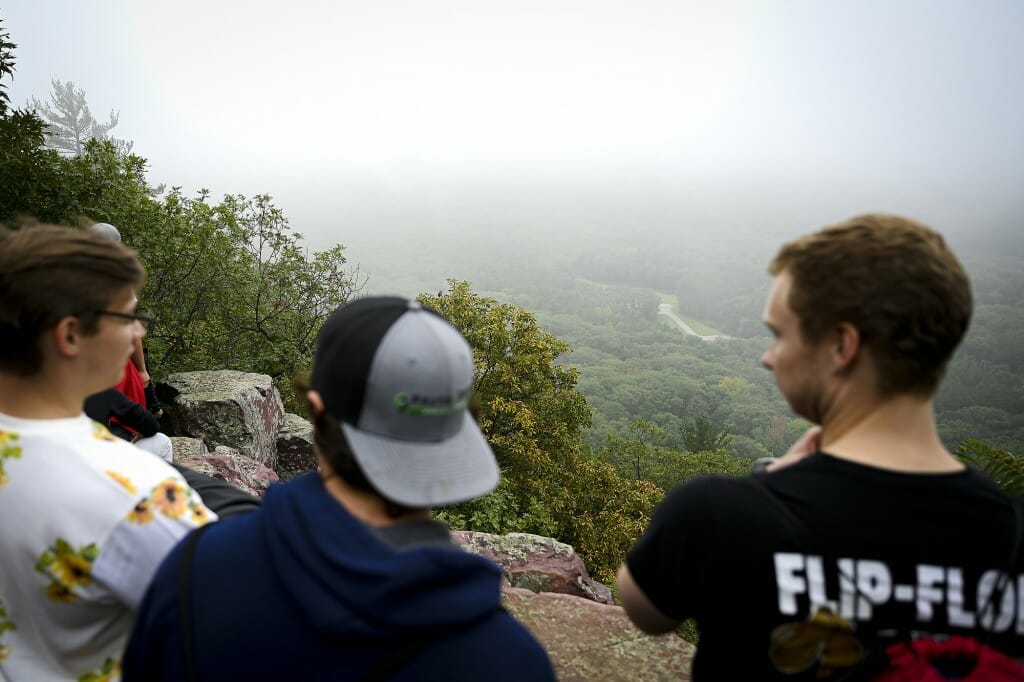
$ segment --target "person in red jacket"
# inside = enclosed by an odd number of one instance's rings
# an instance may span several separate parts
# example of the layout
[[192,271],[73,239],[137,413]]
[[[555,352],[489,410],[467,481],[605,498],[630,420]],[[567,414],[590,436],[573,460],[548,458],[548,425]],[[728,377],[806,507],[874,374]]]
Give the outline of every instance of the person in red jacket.
[[[163,417],[163,411],[161,407],[147,367],[146,353],[140,338],[136,343],[134,352],[125,367],[124,377],[114,388],[125,394],[129,400],[144,405],[158,418]],[[112,225],[108,223],[94,223],[87,230],[93,234],[118,243],[122,242],[120,232]],[[138,432],[129,426],[129,429],[138,434]]]

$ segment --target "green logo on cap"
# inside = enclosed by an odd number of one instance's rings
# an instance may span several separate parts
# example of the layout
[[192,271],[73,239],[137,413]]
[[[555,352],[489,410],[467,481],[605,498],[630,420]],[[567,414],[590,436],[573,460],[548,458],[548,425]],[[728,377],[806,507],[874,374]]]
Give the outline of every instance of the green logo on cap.
[[417,416],[444,416],[456,413],[467,408],[469,397],[469,389],[454,395],[438,397],[415,394],[397,393],[393,399],[393,404],[399,413]]

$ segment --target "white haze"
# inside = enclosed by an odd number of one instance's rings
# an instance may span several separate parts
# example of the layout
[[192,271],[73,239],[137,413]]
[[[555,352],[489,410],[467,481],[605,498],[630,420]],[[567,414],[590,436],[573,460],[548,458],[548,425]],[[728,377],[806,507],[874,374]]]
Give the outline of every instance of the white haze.
[[[12,100],[48,96],[50,78],[73,81],[87,92],[94,115],[118,108],[122,120],[113,134],[135,141],[135,152],[150,160],[150,181],[223,192],[270,193],[314,248],[341,241],[369,272],[386,267],[389,245],[404,254],[444,233],[539,241],[558,234],[624,243],[661,234],[676,247],[688,240],[762,236],[766,243],[871,209],[907,213],[949,232],[955,244],[1000,249],[1017,236],[1024,172],[1023,4],[1014,0],[697,2],[680,0],[422,0],[247,2],[14,1],[0,10],[18,50]],[[458,253],[452,253],[451,274],[458,275]]]

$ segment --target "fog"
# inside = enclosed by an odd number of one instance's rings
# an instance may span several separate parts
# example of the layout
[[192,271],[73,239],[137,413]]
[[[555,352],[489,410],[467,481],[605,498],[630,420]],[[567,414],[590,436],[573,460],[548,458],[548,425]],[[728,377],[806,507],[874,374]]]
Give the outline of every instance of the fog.
[[459,277],[460,244],[550,243],[561,250],[597,240],[684,248],[687,243],[762,241],[766,244],[869,210],[906,213],[941,229],[959,247],[1022,254],[1018,230],[1024,171],[1023,3],[1012,1],[691,2],[676,0],[457,1],[136,3],[15,0],[0,10],[17,50],[12,102],[48,97],[51,77],[73,82],[86,91],[94,115],[121,112],[114,136],[134,140],[134,151],[150,161],[150,181],[214,193],[269,193],[313,248],[341,242],[372,277],[436,239],[451,244],[451,261],[437,267]]

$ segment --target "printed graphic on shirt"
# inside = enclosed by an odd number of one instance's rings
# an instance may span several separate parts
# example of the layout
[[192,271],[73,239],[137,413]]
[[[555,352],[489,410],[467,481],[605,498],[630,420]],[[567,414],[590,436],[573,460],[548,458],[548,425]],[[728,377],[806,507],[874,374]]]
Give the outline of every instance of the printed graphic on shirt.
[[154,505],[163,515],[177,519],[184,515],[191,495],[191,490],[181,482],[175,479],[167,479],[156,486],[151,496]]
[[[864,648],[854,633],[858,626],[866,627],[882,607],[905,604],[914,630],[946,634],[954,628],[996,633],[1024,634],[1024,576],[1011,576],[1004,571],[986,570],[968,584],[964,567],[915,564],[910,572],[911,580],[900,579],[885,561],[851,558],[829,559],[811,554],[776,552],[774,558],[779,613],[787,615],[811,614],[806,621],[783,624],[772,631],[769,653],[775,670],[788,675],[800,673],[818,665],[818,678],[825,678],[837,671],[855,666],[864,656]],[[982,647],[990,660],[1010,658],[970,637],[960,637],[972,646],[973,657],[980,659]],[[915,639],[911,646],[938,646],[938,655],[947,655],[952,639],[940,636],[936,639]],[[893,666],[892,652],[887,648]]]
[[97,422],[93,421],[91,424],[93,437],[98,440],[112,442],[116,442],[120,439],[110,433],[107,427]]
[[964,568],[921,564],[914,566],[914,580],[897,583],[889,566],[883,561],[849,558],[826,561],[822,556],[793,553],[774,553],[774,560],[779,612],[784,615],[796,615],[824,608],[850,622],[870,622],[876,609],[889,604],[905,604],[913,606],[914,619],[924,629],[965,628],[1000,633],[1013,629],[1016,634],[1024,635],[1024,575],[1010,576],[999,570],[987,570],[972,584],[966,584]]
[[128,492],[133,495],[137,493],[135,486],[128,477],[120,473],[107,469],[106,474],[112,479],[122,486]]
[[54,544],[41,555],[34,569],[49,577],[51,581],[45,592],[48,598],[54,601],[70,603],[78,599],[78,595],[73,591],[75,588],[88,586],[91,582],[91,567],[99,553],[95,542],[75,550],[64,538],[57,538]]
[[[208,520],[208,512],[191,489],[181,481],[169,477],[154,487],[149,496],[142,498],[125,517],[130,522],[142,525],[149,523],[157,512],[174,519],[179,519],[186,515],[197,525],[204,525]],[[112,476],[113,472],[107,472]]]
[[821,606],[806,621],[784,624],[775,628],[771,633],[770,658],[775,668],[785,674],[796,674],[804,671],[818,663],[818,677],[827,677],[837,670],[851,667],[863,660],[865,653],[863,645],[853,634],[854,628],[850,622]]
[[155,516],[154,506],[151,499],[147,497],[140,500],[131,511],[124,517],[129,521],[140,525],[144,525],[150,522]]
[[0,599],[0,663],[11,655],[12,649],[9,645],[4,644],[3,640],[5,632],[12,631],[17,629],[14,623],[9,619],[4,602]]
[[108,658],[98,671],[85,674],[78,678],[78,682],[109,682],[115,679],[119,679],[121,675],[121,666],[120,662],[112,658]]
[[198,526],[204,525],[209,521],[208,511],[205,506],[192,500],[189,504],[189,518]]
[[19,443],[20,435],[16,432],[0,430],[0,486],[4,485],[8,479],[4,466],[4,460],[16,458],[20,458],[22,451],[21,447]]

